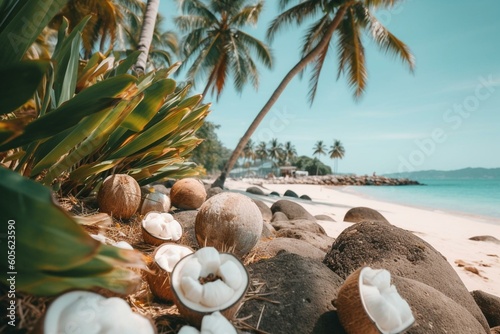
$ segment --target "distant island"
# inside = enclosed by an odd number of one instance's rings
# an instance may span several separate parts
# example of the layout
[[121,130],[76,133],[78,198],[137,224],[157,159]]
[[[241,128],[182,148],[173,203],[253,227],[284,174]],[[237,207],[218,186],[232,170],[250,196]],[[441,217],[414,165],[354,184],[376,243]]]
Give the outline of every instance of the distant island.
[[434,170],[418,171],[412,172],[398,173],[384,174],[384,176],[392,178],[408,178],[413,180],[424,179],[500,179],[500,168],[469,168],[447,171]]

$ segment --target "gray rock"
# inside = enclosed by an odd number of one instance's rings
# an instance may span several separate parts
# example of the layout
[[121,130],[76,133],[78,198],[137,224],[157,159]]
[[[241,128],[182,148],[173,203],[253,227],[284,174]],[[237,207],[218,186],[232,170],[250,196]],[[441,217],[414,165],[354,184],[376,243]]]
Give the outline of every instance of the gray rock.
[[351,226],[344,230],[337,238],[328,252],[323,262],[343,279],[360,267],[366,265],[378,268],[385,268],[395,275],[416,280],[426,284],[441,292],[469,311],[481,324],[485,330],[489,328],[484,316],[465,286],[453,268],[439,252],[426,242],[408,231],[399,228],[386,223],[362,222]]
[[310,220],[315,222],[315,218],[305,209],[299,204],[289,200],[278,200],[271,206],[271,210],[273,213],[278,212],[283,212],[287,216],[289,220],[302,219]]
[[291,190],[286,190],[284,194],[284,196],[296,198],[300,197],[298,195],[298,194]]
[[291,253],[321,261],[325,257],[325,252],[305,241],[292,238],[279,237],[265,240],[260,240],[251,252],[247,258],[253,257],[257,260],[264,258],[274,257],[281,252],[286,252]]
[[255,186],[251,186],[246,189],[246,192],[257,195],[265,195],[264,191],[260,188]]
[[197,249],[199,247],[196,239],[195,230],[195,221],[198,211],[196,210],[189,210],[177,212],[173,214],[174,219],[180,223],[183,228],[183,234],[180,243],[187,246]]
[[310,201],[312,200],[310,196],[309,198],[309,196],[304,194],[305,195],[301,195],[299,198],[304,200],[308,200]]
[[276,230],[274,228],[270,223],[264,221],[263,223],[263,227],[262,231],[261,238],[265,238],[265,239],[274,237],[275,235]]
[[272,217],[271,220],[271,222],[288,221],[288,217],[282,212],[275,212]]
[[398,292],[408,303],[416,320],[412,327],[408,329],[405,333],[410,334],[443,334],[450,333],[459,334],[485,334],[485,328],[473,316],[468,310],[457,303],[437,290],[425,284],[415,280],[396,276],[392,276],[392,282],[396,287]]
[[252,199],[252,200],[257,206],[261,212],[264,221],[269,222],[271,221],[273,214],[271,210],[263,201],[256,199]]
[[221,188],[219,187],[215,187],[211,188],[211,187],[207,189],[207,199],[208,199],[214,196],[223,192],[225,191]]
[[273,196],[280,197],[280,194],[278,192],[274,191],[272,191],[269,195],[269,196]]
[[372,222],[382,222],[389,223],[385,217],[377,211],[370,208],[364,207],[356,207],[351,209],[346,213],[344,217],[344,221],[348,222],[352,222],[356,223],[365,221]]
[[324,221],[328,221],[335,222],[335,220],[331,217],[328,215],[314,215],[315,219]]
[[265,298],[278,303],[271,303],[257,298],[248,300],[244,303],[238,314],[239,319],[253,315],[245,321],[255,328],[260,319],[259,329],[268,333],[313,333],[318,334],[335,333],[344,334],[345,332],[335,318],[331,300],[336,298],[337,292],[343,280],[323,265],[320,261],[288,253],[280,253],[275,257],[257,262],[249,265],[249,269],[252,274],[252,279],[266,284],[261,290],[262,293],[271,293]]
[[280,231],[282,229],[287,229],[307,231],[312,233],[326,235],[324,228],[319,224],[314,221],[299,219],[294,220],[282,221],[273,222],[271,223],[276,230],[276,231]]
[[301,240],[306,242],[310,244],[324,252],[327,252],[330,248],[335,239],[327,236],[326,234],[315,233],[308,231],[296,229],[281,229],[275,233],[277,238],[291,238]]
[[500,240],[492,236],[486,235],[482,236],[476,236],[469,238],[469,240],[478,241],[482,241],[491,242],[493,243],[500,244]]
[[476,290],[471,293],[474,299],[478,305],[485,317],[487,321],[489,326],[492,328],[500,325],[500,297],[478,290]]

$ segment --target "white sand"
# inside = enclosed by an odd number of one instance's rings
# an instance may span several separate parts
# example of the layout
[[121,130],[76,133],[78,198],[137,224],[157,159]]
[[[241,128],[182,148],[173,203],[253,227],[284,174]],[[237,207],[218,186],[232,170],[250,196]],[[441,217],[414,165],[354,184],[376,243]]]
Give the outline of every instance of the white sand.
[[[291,189],[299,195],[306,194],[312,198],[312,202],[304,200],[295,200],[299,203],[313,215],[325,214],[333,218],[337,222],[323,221],[318,221],[330,236],[335,238],[352,223],[343,222],[344,215],[350,208],[360,206],[369,207],[378,211],[390,222],[396,226],[411,231],[430,244],[444,256],[456,271],[469,291],[480,290],[500,297],[500,244],[484,241],[473,241],[468,239],[473,236],[488,235],[500,239],[500,221],[495,222],[476,217],[428,210],[385,202],[371,199],[341,191],[342,187],[336,189],[318,185],[298,185],[262,184],[265,194],[275,190],[282,195],[287,189]],[[226,180],[226,187],[232,190],[244,191],[251,185],[247,182],[231,180]],[[455,263],[458,259],[479,270],[479,275],[466,270]],[[258,196],[269,206],[280,198]],[[294,200],[288,197],[286,199]]]

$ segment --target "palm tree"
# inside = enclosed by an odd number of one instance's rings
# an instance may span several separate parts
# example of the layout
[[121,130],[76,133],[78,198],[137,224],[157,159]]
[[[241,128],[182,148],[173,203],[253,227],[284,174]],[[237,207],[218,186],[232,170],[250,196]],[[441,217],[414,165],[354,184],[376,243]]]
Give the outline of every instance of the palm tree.
[[253,141],[250,139],[247,143],[244,149],[244,156],[246,160],[247,158],[247,164],[248,168],[247,173],[248,174],[250,166],[255,159],[256,155],[254,146],[255,146]]
[[138,49],[141,52],[134,67],[136,73],[141,74],[145,72],[146,66],[147,61],[156,23],[156,19],[158,14],[159,2],[161,0],[147,0],[146,8],[139,40]]
[[[207,83],[203,91],[205,97],[211,88],[215,92],[218,99],[223,90],[229,75],[234,78],[234,87],[240,93],[249,80],[254,87],[258,88],[258,71],[252,53],[256,54],[258,60],[269,69],[272,64],[272,57],[269,49],[266,44],[240,29],[250,25],[255,25],[258,21],[263,5],[263,0],[261,0],[255,4],[249,4],[250,0],[212,0],[208,1],[196,0],[178,0],[184,15],[176,17],[175,21],[181,32],[187,33],[182,40],[182,50],[186,58],[182,66],[186,66],[191,63],[187,73],[190,80],[201,79],[208,75]],[[248,140],[242,145],[242,149]]]
[[337,173],[338,169],[338,159],[342,159],[343,158],[345,154],[345,150],[340,140],[334,140],[334,143],[330,148],[329,154],[331,159],[334,159],[334,173]]
[[278,31],[287,24],[292,23],[300,24],[304,21],[317,18],[306,32],[300,61],[289,71],[241,138],[232,155],[218,179],[214,182],[214,186],[223,186],[227,173],[232,168],[244,146],[287,86],[296,75],[300,73],[310,64],[314,65],[312,74],[309,98],[312,104],[315,95],[319,77],[335,34],[338,36],[337,51],[339,58],[338,76],[347,72],[349,86],[354,87],[354,96],[357,100],[364,92],[367,76],[365,65],[364,48],[362,42],[362,31],[366,30],[374,41],[386,52],[396,55],[413,70],[414,64],[414,59],[408,47],[391,33],[376,19],[371,10],[392,6],[400,0],[310,0],[306,1],[292,0],[280,0],[280,5],[282,9],[294,1],[299,3],[285,11],[276,18],[268,30],[268,36],[272,39]]
[[285,162],[290,162],[296,157],[297,153],[297,152],[294,145],[289,141],[287,141],[284,146],[284,152]]
[[267,148],[267,143],[263,141],[261,141],[257,146],[255,150],[256,156],[261,162],[262,164],[267,157],[268,157]]
[[[319,157],[326,154],[326,146],[322,140],[316,142],[313,148],[314,150],[313,155],[318,155]],[[318,175],[320,158],[318,158],[318,162],[317,166],[316,175]]]
[[268,149],[268,156],[273,162],[273,164],[276,168],[279,161],[282,159],[283,155],[283,146],[281,143],[280,144],[276,138],[273,138],[270,142],[270,146]]

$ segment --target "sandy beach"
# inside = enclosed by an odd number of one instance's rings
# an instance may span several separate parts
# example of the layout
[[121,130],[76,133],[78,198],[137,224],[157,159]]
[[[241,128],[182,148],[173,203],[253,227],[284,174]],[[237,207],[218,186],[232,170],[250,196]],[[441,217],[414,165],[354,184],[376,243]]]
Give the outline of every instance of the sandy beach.
[[[363,197],[358,195],[342,191],[342,187],[335,188],[316,185],[268,184],[263,180],[256,180],[250,179],[236,180],[228,179],[225,186],[232,191],[243,192],[252,185],[258,184],[266,194],[275,191],[282,194],[289,189],[295,191],[299,196],[305,194],[311,197],[312,201],[284,197],[299,203],[313,215],[327,215],[333,218],[335,222],[318,220],[329,236],[335,238],[346,228],[353,224],[343,221],[345,213],[351,208],[363,206],[377,210],[391,223],[396,226],[410,231],[430,244],[443,255],[458,274],[469,291],[480,290],[500,297],[500,244],[487,241],[474,241],[468,239],[475,236],[490,235],[500,240],[500,222],[496,224],[483,218],[429,210],[385,202]],[[254,195],[245,193],[251,197],[255,196],[270,206],[280,198]],[[478,269],[478,274],[465,270],[463,266],[459,266],[458,262]]]

